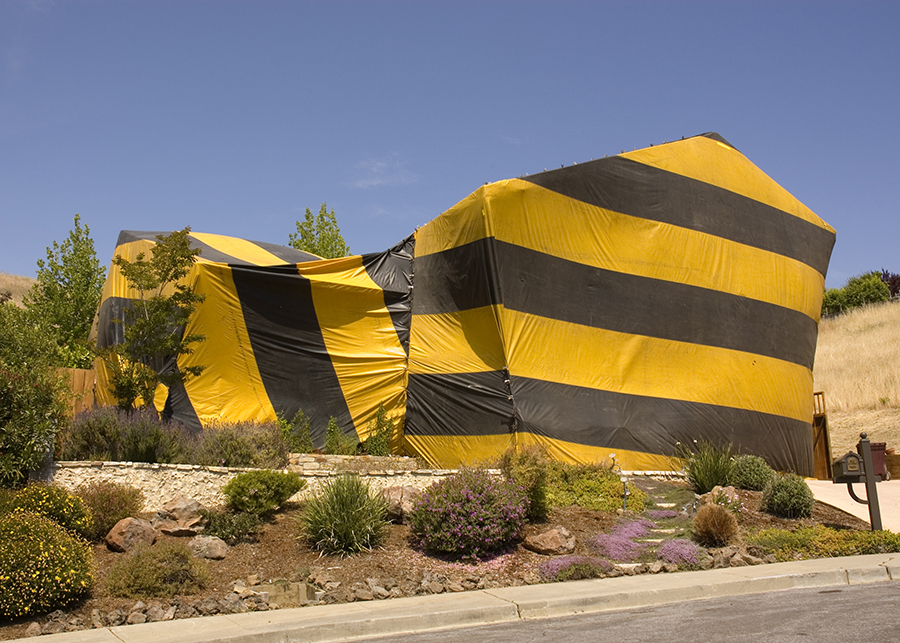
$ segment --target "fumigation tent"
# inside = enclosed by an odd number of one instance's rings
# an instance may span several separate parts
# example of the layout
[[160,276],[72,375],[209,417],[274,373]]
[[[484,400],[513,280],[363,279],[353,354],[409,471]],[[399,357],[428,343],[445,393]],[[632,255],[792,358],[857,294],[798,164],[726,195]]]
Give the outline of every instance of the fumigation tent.
[[[314,441],[321,446],[329,416],[363,440],[379,404],[404,422],[399,448],[444,468],[486,459],[515,444],[542,444],[558,459],[573,462],[605,461],[613,452],[624,469],[670,469],[677,443],[707,440],[761,456],[778,469],[812,474],[812,370],[825,275],[835,237],[835,231],[720,137],[712,133],[533,175],[486,184],[388,251],[327,261],[283,246],[191,232],[191,242],[202,251],[186,281],[206,297],[185,332],[207,335],[195,352],[161,368],[206,365],[204,373],[179,390],[159,390],[156,403],[164,413],[197,428],[223,421],[266,420],[301,409],[312,419]],[[121,338],[122,326],[111,322],[134,295],[112,265],[98,316],[98,343],[107,345]],[[157,233],[122,232],[115,253],[128,259],[150,248]],[[105,375],[98,361],[100,389]]]

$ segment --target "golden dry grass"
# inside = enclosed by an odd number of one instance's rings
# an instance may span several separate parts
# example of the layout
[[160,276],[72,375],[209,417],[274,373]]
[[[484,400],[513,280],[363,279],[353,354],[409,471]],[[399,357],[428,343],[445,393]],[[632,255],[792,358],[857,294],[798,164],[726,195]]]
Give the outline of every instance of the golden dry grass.
[[29,277],[0,273],[0,292],[10,291],[12,294],[12,300],[17,306],[22,306],[22,296],[29,290],[36,280]]
[[821,322],[814,371],[815,390],[824,392],[830,432],[833,456],[839,456],[855,448],[860,432],[866,432],[873,442],[886,442],[888,446],[900,448],[900,314],[900,304],[884,304],[865,307]]

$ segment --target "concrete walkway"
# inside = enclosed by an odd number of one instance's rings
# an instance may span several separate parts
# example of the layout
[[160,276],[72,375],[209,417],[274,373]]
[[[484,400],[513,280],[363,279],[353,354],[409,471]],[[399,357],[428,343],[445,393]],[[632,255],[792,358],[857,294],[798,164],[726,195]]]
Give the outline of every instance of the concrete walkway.
[[[867,505],[857,503],[849,495],[846,484],[835,484],[828,480],[806,480],[816,499],[820,501],[843,510],[870,523],[869,509]],[[900,480],[892,480],[877,483],[878,504],[880,508],[883,528],[896,533],[900,531]],[[854,484],[853,487],[855,495],[866,500],[865,484]]]
[[289,641],[322,643],[431,630],[618,610],[700,599],[731,596],[807,587],[824,587],[900,581],[900,554],[881,554],[702,571],[589,580],[407,598],[218,616],[117,627],[43,636],[40,641],[50,643],[281,643]]

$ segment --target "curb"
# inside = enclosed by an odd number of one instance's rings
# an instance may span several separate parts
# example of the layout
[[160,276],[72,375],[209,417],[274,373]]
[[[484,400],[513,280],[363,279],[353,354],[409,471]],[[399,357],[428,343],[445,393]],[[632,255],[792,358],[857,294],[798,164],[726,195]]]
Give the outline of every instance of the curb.
[[351,603],[197,618],[46,635],[39,640],[51,643],[234,643],[283,643],[287,641],[322,643],[434,630],[619,610],[692,600],[741,595],[798,588],[864,584],[900,580],[900,554],[877,554],[702,571],[598,579],[376,601]]

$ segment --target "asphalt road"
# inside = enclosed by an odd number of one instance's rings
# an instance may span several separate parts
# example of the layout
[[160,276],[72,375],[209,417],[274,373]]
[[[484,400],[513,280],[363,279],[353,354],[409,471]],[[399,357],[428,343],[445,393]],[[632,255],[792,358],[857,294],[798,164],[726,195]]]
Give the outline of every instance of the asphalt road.
[[684,602],[622,611],[543,619],[369,639],[366,643],[451,643],[461,642],[494,643],[580,643],[598,641],[614,643],[697,643],[726,641],[730,643],[801,643],[837,642],[892,643],[900,641],[900,583],[875,583],[866,585],[788,590],[733,597]]

